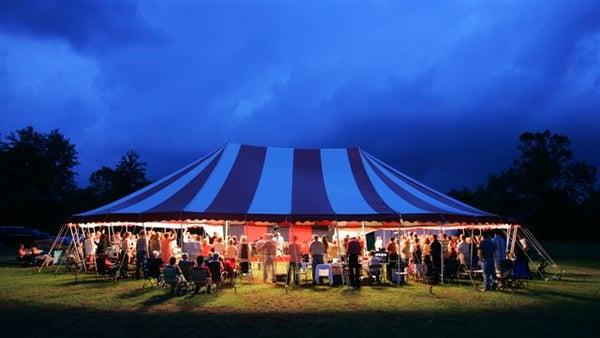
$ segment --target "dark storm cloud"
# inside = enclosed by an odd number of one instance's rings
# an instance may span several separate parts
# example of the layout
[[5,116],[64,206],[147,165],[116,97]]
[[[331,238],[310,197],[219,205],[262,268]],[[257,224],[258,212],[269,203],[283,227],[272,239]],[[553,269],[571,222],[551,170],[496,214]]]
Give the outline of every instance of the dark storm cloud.
[[61,1],[55,0],[33,1],[5,0],[0,6],[0,23],[3,31],[15,34],[24,35],[34,38],[52,38],[63,39],[77,49],[83,49],[92,48],[96,50],[101,50],[124,45],[142,40],[151,40],[156,38],[155,33],[150,30],[143,19],[139,14],[135,3],[127,2],[81,1]]
[[[135,148],[148,161],[151,175],[156,178],[194,159],[210,149],[228,141],[289,146],[358,146],[441,190],[482,182],[486,176],[507,166],[516,154],[516,139],[522,131],[546,129],[568,134],[573,140],[577,156],[600,166],[599,48],[600,28],[599,5],[593,2],[570,5],[558,3],[492,4],[487,3],[439,4],[334,4],[186,3],[177,6],[162,2],[126,3],[85,3],[73,6],[69,13],[57,13],[58,18],[37,23],[26,11],[2,16],[7,61],[2,72],[7,75],[2,133],[31,123],[46,129],[60,127],[79,145],[82,161],[82,184],[99,165],[114,163],[126,149]],[[76,48],[75,53],[61,47],[61,40]],[[162,44],[156,45],[154,32],[160,32]],[[52,13],[52,9],[38,9],[33,12]],[[122,47],[105,52],[109,44]]]

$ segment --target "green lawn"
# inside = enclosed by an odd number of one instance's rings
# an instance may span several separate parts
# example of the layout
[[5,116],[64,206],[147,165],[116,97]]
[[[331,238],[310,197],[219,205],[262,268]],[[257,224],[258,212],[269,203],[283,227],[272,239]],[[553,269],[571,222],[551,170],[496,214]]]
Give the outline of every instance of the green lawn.
[[181,337],[207,334],[214,337],[248,335],[253,337],[276,336],[282,337],[309,336],[388,336],[500,336],[504,337],[563,336],[571,337],[598,336],[597,318],[600,311],[600,244],[549,243],[546,247],[567,272],[562,281],[533,281],[528,291],[477,293],[471,285],[451,285],[435,286],[431,295],[427,286],[413,283],[400,287],[365,287],[359,292],[322,286],[292,289],[287,295],[281,286],[260,284],[240,286],[236,295],[233,289],[223,289],[212,295],[171,297],[156,289],[141,289],[141,281],[103,282],[92,276],[81,276],[77,282],[72,274],[37,273],[33,270],[3,264],[0,269],[0,336],[91,337],[144,336]]

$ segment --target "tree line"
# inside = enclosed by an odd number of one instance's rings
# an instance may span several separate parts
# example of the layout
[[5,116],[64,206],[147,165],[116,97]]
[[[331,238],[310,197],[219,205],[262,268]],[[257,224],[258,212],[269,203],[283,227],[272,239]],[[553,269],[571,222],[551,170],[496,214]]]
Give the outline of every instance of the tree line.
[[[11,133],[0,140],[0,224],[33,226],[53,232],[73,214],[98,207],[124,196],[151,183],[146,176],[146,165],[135,151],[125,153],[115,167],[104,166],[93,172],[86,187],[78,187],[75,181],[76,173],[75,169],[79,164],[77,148],[57,130],[46,133],[35,131],[31,126]],[[600,221],[600,191],[596,188],[597,168],[581,161],[576,161],[570,148],[571,142],[567,136],[554,134],[549,131],[522,133],[518,143],[519,157],[513,160],[512,164],[497,174],[490,175],[486,183],[470,188],[449,191],[449,195],[481,209],[500,215],[515,217],[542,238],[598,238]]]
[[513,160],[512,164],[497,174],[490,175],[485,184],[478,185],[473,189],[450,190],[450,195],[468,204],[496,214],[516,217],[520,223],[530,228],[538,236],[548,239],[598,240],[600,220],[600,191],[596,188],[597,168],[582,161],[575,160],[570,147],[572,143],[567,136],[554,134],[547,130],[542,132],[526,132],[520,135],[518,145],[519,157]]
[[78,187],[75,180],[77,174],[75,168],[80,164],[76,146],[57,130],[44,133],[36,131],[30,126],[11,133],[0,140],[0,225],[17,225],[30,226],[49,231],[55,231],[73,214],[98,207],[139,189],[150,183],[146,176],[146,165],[135,151],[129,151],[123,155],[114,168],[104,166],[92,173],[86,187]]

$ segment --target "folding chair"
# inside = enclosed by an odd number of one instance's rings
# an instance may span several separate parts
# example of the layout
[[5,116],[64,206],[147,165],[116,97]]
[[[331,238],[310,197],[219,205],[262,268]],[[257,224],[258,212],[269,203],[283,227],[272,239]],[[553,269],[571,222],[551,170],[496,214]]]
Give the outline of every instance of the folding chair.
[[523,288],[527,289],[529,280],[531,280],[531,272],[529,269],[528,261],[515,261],[514,264],[512,273],[511,277],[513,281],[512,282],[512,289],[519,289]]
[[177,274],[177,269],[167,266],[163,271],[163,276],[164,288],[171,294],[178,295],[182,293],[182,290],[184,290],[188,287],[184,277]]
[[368,272],[369,280],[372,285],[373,281],[378,281],[378,283],[381,283],[382,268],[382,264],[373,264],[368,266]]
[[141,288],[145,288],[147,286],[159,286],[161,280],[161,276],[160,265],[162,261],[159,259],[152,258],[147,260],[144,264],[144,282]]
[[64,251],[62,250],[54,250],[52,257],[52,265],[57,265],[61,263],[63,259],[64,253]]
[[408,274],[408,268],[401,268],[400,271],[393,271],[392,274],[392,278],[394,278],[392,281],[393,283],[397,285],[404,284],[406,283]]
[[512,289],[513,285],[512,275],[513,271],[513,261],[508,259],[501,261],[500,268],[500,274],[497,278],[497,288],[503,290]]
[[[241,259],[238,263],[237,269],[238,273],[237,272],[236,278],[240,278],[244,279],[244,278],[250,282],[251,286],[253,282],[253,275],[252,266],[248,259]],[[237,293],[237,283],[235,283],[235,288]]]
[[333,285],[333,273],[332,266],[329,264],[318,264],[316,267],[315,281],[313,281],[317,284],[321,284],[320,283],[321,278],[328,278],[329,285]]
[[110,267],[105,264],[106,254],[101,254],[96,258],[96,262],[97,270],[98,277],[108,280],[117,281],[119,277],[119,266],[117,265]]
[[301,268],[297,270],[298,278],[299,282],[301,283],[303,279],[302,277],[304,277],[304,285],[309,284],[310,280],[312,280],[312,268],[308,261],[301,260]]
[[189,270],[189,275],[190,279],[189,281],[190,285],[189,289],[194,293],[198,293],[201,288],[205,288],[208,294],[210,293],[210,289],[211,281],[208,273],[205,269],[201,268],[194,267]]

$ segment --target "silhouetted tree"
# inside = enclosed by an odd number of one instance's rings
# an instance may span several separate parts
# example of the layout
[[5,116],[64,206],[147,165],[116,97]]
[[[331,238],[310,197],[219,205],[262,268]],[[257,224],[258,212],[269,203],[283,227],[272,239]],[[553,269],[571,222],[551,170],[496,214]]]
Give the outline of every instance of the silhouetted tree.
[[69,201],[73,193],[77,191],[74,167],[78,165],[77,152],[76,147],[57,130],[46,133],[37,132],[31,126],[9,134],[5,140],[0,140],[0,222],[5,224],[30,225],[45,228],[52,228],[61,223],[72,212]]
[[465,188],[461,190],[451,190],[449,194],[470,204],[498,214],[515,216],[541,236],[546,238],[564,236],[565,230],[584,229],[588,231],[597,231],[590,226],[595,222],[600,221],[600,217],[593,216],[591,205],[596,205],[597,194],[594,190],[596,181],[597,169],[583,162],[573,160],[569,138],[563,135],[552,134],[547,130],[540,133],[525,132],[520,136],[518,148],[521,154],[519,158],[515,159],[510,167],[499,174],[490,176],[486,185],[481,185],[472,190]]
[[146,177],[146,163],[140,160],[139,155],[133,151],[129,151],[122,156],[119,162],[114,169],[105,166],[90,175],[90,188],[97,197],[100,204],[111,201],[124,196],[146,186],[150,182]]
[[103,166],[102,168],[92,173],[89,179],[89,188],[94,194],[97,198],[98,202],[107,201],[114,197],[113,186],[114,174],[114,170],[107,166]]

